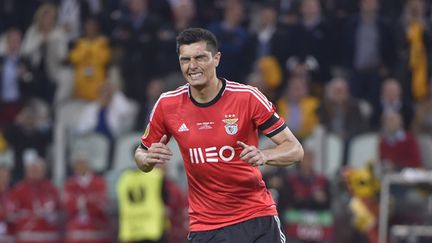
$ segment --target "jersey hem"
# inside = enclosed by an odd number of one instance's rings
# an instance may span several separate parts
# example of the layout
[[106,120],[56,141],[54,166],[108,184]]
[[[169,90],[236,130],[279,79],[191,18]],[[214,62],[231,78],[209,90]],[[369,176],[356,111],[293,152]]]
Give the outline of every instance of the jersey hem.
[[254,218],[266,216],[277,216],[278,214],[276,210],[276,209],[272,210],[261,212],[263,211],[261,211],[255,214],[253,214],[249,216],[240,218],[236,220],[232,221],[228,223],[225,223],[212,226],[194,226],[196,227],[190,226],[190,232],[197,232],[214,230],[229,226],[246,221]]

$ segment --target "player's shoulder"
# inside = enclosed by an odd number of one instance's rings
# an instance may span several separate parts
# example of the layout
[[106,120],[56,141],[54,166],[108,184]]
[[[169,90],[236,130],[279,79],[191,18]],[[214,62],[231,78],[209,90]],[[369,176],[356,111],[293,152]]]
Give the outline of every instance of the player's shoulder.
[[177,102],[179,98],[180,100],[184,95],[188,95],[189,89],[189,85],[187,84],[185,85],[179,86],[179,87],[171,91],[168,91],[161,94],[159,98],[159,102]]
[[266,105],[267,106],[271,106],[271,105],[267,98],[257,87],[249,85],[243,84],[237,82],[231,81],[226,80],[226,92],[230,92],[234,93],[238,97],[243,97],[254,101],[258,101]]
[[226,80],[226,90],[229,92],[233,92],[242,93],[246,95],[257,94],[263,95],[262,94],[257,87],[245,84],[243,84],[233,81]]

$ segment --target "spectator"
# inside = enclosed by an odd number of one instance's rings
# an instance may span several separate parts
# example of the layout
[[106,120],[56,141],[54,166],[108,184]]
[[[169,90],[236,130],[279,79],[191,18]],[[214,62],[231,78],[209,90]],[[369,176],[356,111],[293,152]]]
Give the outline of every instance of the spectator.
[[246,78],[252,67],[254,54],[252,48],[252,41],[251,36],[246,29],[242,25],[245,17],[245,5],[241,2],[233,0],[228,2],[224,10],[223,20],[209,25],[208,30],[214,33],[219,42],[219,50],[225,55],[218,67],[218,74],[222,77],[230,77],[230,79],[239,81],[240,82],[245,82]]
[[291,37],[291,32],[289,32],[290,28],[282,24],[278,20],[278,15],[277,10],[273,6],[269,4],[268,5],[262,4],[259,9],[256,17],[258,21],[256,29],[252,32],[255,45],[255,55],[254,59],[258,59],[262,57],[269,56],[276,56],[282,65],[287,57],[292,55],[293,50],[290,44],[292,40],[288,38]]
[[167,196],[164,187],[164,174],[160,168],[155,168],[152,172],[143,174],[139,169],[129,169],[124,171],[121,175],[117,183],[117,192],[119,212],[119,238],[120,242],[129,243],[147,242],[152,243],[163,243],[166,239],[167,222],[165,204]]
[[335,78],[327,84],[325,96],[323,101],[318,109],[318,115],[321,123],[328,132],[338,135],[344,143],[344,150],[342,156],[342,163],[345,163],[347,160],[349,144],[350,144],[352,138],[356,135],[366,131],[369,127],[369,121],[367,115],[363,111],[360,101],[352,97],[351,97],[346,79],[341,78]]
[[254,37],[256,42],[256,55],[255,59],[258,59],[262,57],[270,55],[272,46],[272,42],[273,38],[277,32],[277,27],[278,29],[277,22],[278,22],[277,17],[277,10],[270,5],[260,6],[259,11],[256,17],[257,17],[258,21],[257,28],[254,32],[256,32]]
[[392,21],[396,22],[397,20],[400,16],[403,11],[404,3],[408,1],[404,0],[381,0],[380,3],[380,7],[381,5],[380,11],[381,15],[387,17]]
[[22,36],[19,30],[13,28],[6,31],[6,51],[4,55],[0,56],[0,115],[0,129],[12,123],[19,111],[22,107],[23,103],[27,97],[29,91],[28,83],[32,81],[32,74],[28,64],[25,59],[21,57],[20,53]]
[[57,11],[56,6],[49,3],[45,3],[39,7],[34,17],[34,22],[27,30],[24,37],[22,48],[22,52],[23,56],[29,58],[31,64],[31,68],[35,71],[34,76],[34,80],[31,87],[32,95],[43,99],[49,103],[52,103],[54,97],[61,67],[63,62],[66,58],[67,54],[67,42],[65,33],[57,24]]
[[78,116],[79,116],[76,124],[75,129],[78,135],[84,135],[90,133],[99,133],[105,136],[109,141],[109,147],[108,164],[106,168],[109,170],[111,168],[114,144],[117,138],[126,133],[133,130],[137,117],[138,107],[136,103],[126,97],[116,84],[109,83],[105,83],[99,92],[100,92],[98,99],[86,105]]
[[[297,77],[309,80],[311,79],[311,72],[317,68],[317,64],[314,58],[308,58],[305,60],[301,60],[297,57],[293,56],[286,61],[286,68],[288,73],[290,77]],[[317,93],[317,97],[322,97],[320,96],[319,96]]]
[[36,99],[31,99],[25,104],[16,117],[15,121],[4,130],[4,135],[9,145],[13,148],[15,161],[14,167],[12,173],[12,182],[14,183],[22,179],[23,175],[23,157],[26,150],[31,149],[35,149],[40,156],[46,157],[48,148],[52,141],[52,135],[51,120],[47,104],[40,100]]
[[317,112],[320,104],[318,99],[309,95],[308,89],[307,80],[294,76],[289,80],[285,95],[277,102],[278,114],[284,118],[288,126],[294,134],[297,137],[302,140],[311,135],[314,129],[318,125],[319,119]]
[[80,134],[84,134],[94,132],[100,133],[106,136],[110,141],[114,142],[114,139],[127,132],[132,130],[135,120],[138,107],[137,107],[135,103],[127,98],[121,91],[117,85],[109,83],[105,83],[99,91],[99,95],[98,99],[86,105],[79,117],[76,127],[76,131]]
[[68,42],[71,43],[81,36],[81,32],[82,20],[84,20],[91,16],[95,16],[99,14],[102,10],[102,2],[99,0],[85,0],[81,1],[77,0],[61,0],[59,6],[59,23],[63,28],[67,36]]
[[378,102],[379,94],[380,81],[388,75],[394,66],[395,56],[395,43],[393,30],[389,24],[379,15],[379,0],[359,0],[360,8],[358,15],[348,19],[345,29],[345,33],[343,39],[344,46],[343,55],[343,61],[346,65],[345,67],[350,74],[349,82],[352,95],[356,98],[365,100],[371,103]]
[[402,117],[397,111],[389,110],[383,113],[382,122],[382,131],[379,143],[379,155],[384,171],[388,172],[391,171],[398,171],[404,168],[410,167],[411,168],[417,168],[421,167],[421,158],[419,146],[414,136],[409,132],[404,129]]
[[253,72],[249,76],[247,80],[247,84],[257,87],[272,103],[275,103],[281,94],[281,89],[280,89],[283,85],[283,71],[276,58],[272,56],[266,56],[260,58],[256,61],[255,66]]
[[176,51],[176,36],[184,29],[188,27],[197,26],[198,24],[196,20],[196,8],[194,0],[177,0],[175,1],[171,1],[171,10],[173,18],[173,21],[165,22],[158,32],[158,42],[160,48],[158,52],[158,75],[162,75],[166,76],[175,73],[180,73],[180,71],[177,59],[178,59]]
[[25,179],[14,186],[12,190],[12,195],[16,216],[15,226],[16,232],[16,243],[61,243],[60,228],[60,219],[61,207],[59,193],[57,189],[46,176],[46,161],[34,151],[29,151],[24,155],[25,171]]
[[402,88],[406,91],[404,94],[404,99],[419,101],[427,97],[428,84],[430,73],[429,67],[430,55],[430,43],[432,40],[432,34],[429,22],[427,18],[427,7],[424,0],[406,0],[403,12],[398,23],[397,35],[398,51],[398,77],[402,82]]
[[13,216],[14,205],[12,201],[10,189],[10,168],[6,165],[2,164],[0,167],[0,223],[1,227],[0,234],[0,242],[6,243],[10,243],[14,242]]
[[72,164],[74,175],[66,181],[64,190],[65,194],[64,201],[67,214],[66,229],[66,243],[111,243],[113,235],[110,227],[107,209],[109,205],[107,202],[107,188],[106,183],[103,178],[97,175],[92,171],[90,157],[83,151],[76,151],[72,159]]
[[201,26],[208,26],[208,25],[213,23],[219,19],[221,18],[223,12],[224,2],[225,1],[206,0],[203,0],[199,1],[195,1],[197,11],[196,11],[198,22],[199,22]]
[[[6,29],[11,28],[9,27],[15,26],[22,32],[26,30],[32,22],[32,18],[34,14],[37,10],[39,6],[43,4],[47,0],[37,0],[33,1],[19,0],[7,1],[9,0],[2,0],[0,3],[0,11],[1,20],[0,27],[4,27]],[[0,28],[0,33],[2,30]]]
[[346,142],[354,136],[365,131],[368,127],[368,122],[363,114],[362,114],[359,101],[351,96],[348,87],[346,80],[342,78],[335,78],[326,86],[326,95],[323,102],[320,107],[319,110],[320,123],[330,132],[340,136]]
[[100,33],[98,20],[94,17],[90,17],[85,20],[84,25],[84,33],[75,46],[71,51],[69,55],[70,62],[74,65],[75,74],[74,97],[91,101],[97,99],[100,90],[107,77],[107,67],[111,57],[111,50],[107,38]]
[[418,134],[427,134],[432,136],[432,83],[430,83],[429,86],[429,93],[428,98],[424,100],[417,103],[413,125],[412,127],[414,132]]
[[[252,43],[251,48],[253,63],[256,68],[262,65],[263,60],[269,60],[275,57],[281,70],[276,72],[281,72],[282,76],[276,86],[280,88],[285,85],[285,80],[288,80],[285,76],[286,72],[284,72],[287,59],[292,56],[294,52],[293,33],[293,27],[285,24],[279,21],[276,7],[271,4],[260,4],[258,10],[252,13],[251,19],[257,19],[257,23],[250,29]],[[281,89],[279,89],[277,95],[279,97]],[[271,96],[271,94],[265,94]],[[251,71],[255,72],[256,70]]]
[[160,26],[160,22],[158,18],[151,13],[148,8],[148,0],[128,0],[127,10],[115,25],[112,38],[116,46],[122,48],[121,71],[124,80],[123,89],[126,96],[134,100],[140,104],[145,103],[145,98],[141,91],[146,89],[146,85],[155,74],[158,69],[156,59],[159,48],[159,44],[157,40],[157,32]]
[[312,74],[312,86],[323,86],[323,83],[328,82],[331,77],[330,74],[330,69],[334,62],[335,39],[333,41],[333,31],[334,27],[323,15],[320,0],[305,0],[301,2],[300,9],[300,13],[301,17],[298,25],[296,25],[294,33],[294,55],[301,60],[305,60],[310,59],[316,61],[316,67]]
[[[390,110],[383,113],[382,124],[382,130],[378,147],[381,170],[381,174],[394,173],[400,172],[406,169],[424,169],[420,152],[420,148],[415,136],[410,132],[404,129],[403,120],[401,114],[395,111]],[[425,222],[427,216],[424,213],[425,210],[419,210],[413,211],[413,208],[418,208],[427,207],[424,203],[424,191],[418,188],[399,184],[394,184],[389,189],[390,191],[391,201],[397,202],[393,207],[394,209],[389,212],[389,224],[391,228],[394,225],[411,225]]]
[[413,114],[413,109],[411,103],[407,100],[403,98],[402,90],[399,81],[393,78],[389,78],[384,81],[381,87],[381,92],[380,101],[374,104],[374,109],[372,119],[372,124],[374,129],[378,130],[381,123],[382,114],[388,111],[394,111],[400,113],[402,116],[405,129],[408,129],[411,125]]
[[4,136],[3,132],[1,130],[0,133],[0,153],[4,153],[8,148],[8,144],[5,137]]
[[[328,179],[314,171],[314,154],[306,149],[303,161],[293,170],[289,171],[285,176],[283,186],[279,191],[279,201],[278,206],[282,216],[282,221],[284,225],[287,238],[297,243],[304,242],[310,243],[327,242],[332,242],[333,236],[333,220],[330,207],[331,203],[330,185]],[[327,217],[326,221],[317,219]]]
[[299,18],[299,11],[302,0],[274,0],[271,2],[276,2],[279,12],[279,17],[281,22],[287,25],[292,25],[297,23]]

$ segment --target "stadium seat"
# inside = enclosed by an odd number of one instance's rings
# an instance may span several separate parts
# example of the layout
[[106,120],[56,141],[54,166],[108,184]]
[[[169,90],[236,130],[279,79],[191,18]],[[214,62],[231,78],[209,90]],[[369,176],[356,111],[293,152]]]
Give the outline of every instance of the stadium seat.
[[79,118],[78,114],[80,114],[84,108],[89,102],[81,100],[77,100],[73,99],[75,100],[70,100],[58,107],[57,114],[58,115],[56,118],[58,122],[62,122],[66,127],[69,127],[73,125],[77,122]]
[[379,135],[376,133],[367,133],[356,136],[352,139],[348,149],[348,165],[354,168],[360,168],[364,166],[368,162],[366,161],[372,160],[377,161],[379,158],[378,145],[379,147]]
[[53,155],[55,163],[53,163],[53,176],[54,182],[58,185],[62,185],[66,175],[67,148],[69,147],[70,138],[72,133],[72,129],[73,125],[77,123],[78,116],[88,102],[80,100],[70,100],[66,102],[61,104],[56,107],[56,115],[54,127],[54,132]]
[[140,142],[140,137],[142,136],[142,132],[133,132],[124,135],[118,138],[114,147],[113,162],[112,169],[117,170],[121,170],[126,168],[135,166],[134,159],[134,152]]
[[110,147],[108,138],[101,134],[95,133],[91,133],[86,135],[78,136],[74,137],[70,145],[70,156],[80,151],[83,151],[89,155],[91,159],[91,164],[93,169],[97,172],[106,172],[109,160],[109,151]]
[[417,141],[420,147],[422,162],[423,162],[423,166],[427,169],[432,169],[432,136],[424,134],[419,134],[417,136],[416,135]]

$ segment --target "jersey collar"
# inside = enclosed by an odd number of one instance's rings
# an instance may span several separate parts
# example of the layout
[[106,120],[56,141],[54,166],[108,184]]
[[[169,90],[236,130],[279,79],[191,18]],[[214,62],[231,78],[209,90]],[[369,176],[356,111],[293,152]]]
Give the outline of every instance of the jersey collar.
[[214,104],[220,99],[224,92],[226,87],[226,79],[222,78],[217,78],[222,81],[222,86],[215,98],[214,98],[210,101],[205,103],[201,103],[197,101],[192,97],[190,87],[189,85],[189,96],[193,104],[200,107],[206,107],[210,106]]

